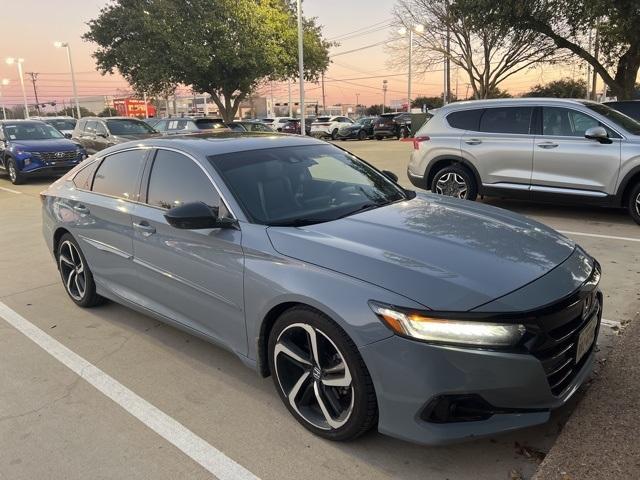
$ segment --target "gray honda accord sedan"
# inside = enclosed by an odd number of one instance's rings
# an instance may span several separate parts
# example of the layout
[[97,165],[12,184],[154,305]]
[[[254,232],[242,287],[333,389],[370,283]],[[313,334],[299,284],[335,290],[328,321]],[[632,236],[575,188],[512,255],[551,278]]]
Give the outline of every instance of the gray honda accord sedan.
[[423,444],[439,444],[544,423],[553,409],[563,405],[590,374],[602,310],[599,264],[575,243],[542,224],[504,210],[467,201],[409,191],[399,186],[393,173],[381,171],[336,146],[306,137],[224,133],[147,140],[110,147],[79,165],[42,193],[44,234],[70,299],[81,307],[94,307],[109,298],[229,349],[263,376],[271,375],[284,405],[305,428],[333,441],[351,439],[374,427],[386,434]]

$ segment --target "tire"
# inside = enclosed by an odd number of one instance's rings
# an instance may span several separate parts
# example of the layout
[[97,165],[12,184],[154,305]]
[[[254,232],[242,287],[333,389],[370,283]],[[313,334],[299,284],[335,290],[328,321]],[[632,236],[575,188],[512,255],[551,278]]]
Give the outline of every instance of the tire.
[[331,138],[332,140],[336,140],[337,135],[338,131],[337,127],[336,129],[334,129],[331,133]]
[[640,181],[631,189],[628,199],[628,210],[630,215],[635,222],[640,225]]
[[[314,434],[330,440],[345,441],[354,439],[370,430],[377,422],[377,403],[372,381],[367,369],[353,342],[346,333],[326,316],[308,307],[299,306],[285,311],[276,321],[271,331],[268,344],[269,364],[275,386],[284,404],[297,421]],[[312,354],[311,338],[315,339],[317,356]],[[324,382],[333,382],[339,385],[328,385]],[[288,347],[297,347],[295,351]],[[290,356],[288,351],[298,358]]]
[[357,137],[359,141],[361,141],[366,140],[367,136],[365,131],[364,130],[360,130]]
[[451,164],[439,170],[433,178],[431,185],[431,190],[433,193],[440,194],[473,201],[477,198],[478,187],[475,178],[467,168],[458,164]]
[[56,255],[58,267],[65,290],[73,302],[84,308],[89,308],[104,303],[105,299],[97,294],[95,283],[87,262],[78,244],[71,234],[66,233],[59,239]]
[[380,136],[375,136],[375,138],[376,140],[381,141],[383,138]]
[[12,184],[17,185],[24,183],[24,178],[21,174],[17,167],[15,159],[9,158],[6,163],[7,167],[7,173]]
[[409,129],[406,126],[402,128],[401,133],[401,137],[406,139],[407,138],[409,137],[410,133]]

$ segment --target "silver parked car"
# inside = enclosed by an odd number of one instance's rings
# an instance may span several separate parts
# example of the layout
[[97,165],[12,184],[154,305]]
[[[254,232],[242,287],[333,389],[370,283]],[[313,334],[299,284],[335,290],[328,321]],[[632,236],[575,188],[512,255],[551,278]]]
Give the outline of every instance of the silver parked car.
[[579,203],[627,208],[634,220],[640,224],[640,123],[607,106],[586,100],[531,98],[519,99],[476,101],[454,103],[439,109],[435,115],[417,134],[408,170],[408,177],[414,185],[436,193],[474,200],[478,194]]
[[303,136],[222,133],[146,139],[105,149],[42,192],[44,238],[53,254],[68,296],[81,307],[92,307],[109,298],[226,347],[263,376],[271,375],[280,397],[293,416],[310,431],[335,441],[353,438],[376,426],[380,432],[415,442],[437,444],[544,423],[553,409],[563,405],[586,379],[591,368],[602,309],[599,264],[572,241],[545,226],[502,209],[430,194],[415,194],[396,185],[393,174],[381,172],[336,146]]

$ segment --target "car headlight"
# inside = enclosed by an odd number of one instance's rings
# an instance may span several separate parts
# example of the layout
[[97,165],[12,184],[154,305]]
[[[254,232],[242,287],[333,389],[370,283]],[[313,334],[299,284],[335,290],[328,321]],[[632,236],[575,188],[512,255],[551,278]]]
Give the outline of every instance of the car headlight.
[[496,323],[480,321],[430,317],[427,312],[418,312],[406,311],[391,306],[370,302],[370,306],[377,315],[391,330],[400,335],[425,341],[441,343],[491,347],[506,347],[515,345],[519,342],[526,330],[522,324]]

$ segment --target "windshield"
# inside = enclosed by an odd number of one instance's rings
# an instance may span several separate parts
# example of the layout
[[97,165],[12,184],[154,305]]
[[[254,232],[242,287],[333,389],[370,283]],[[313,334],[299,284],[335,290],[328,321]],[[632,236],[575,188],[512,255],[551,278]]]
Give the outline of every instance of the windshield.
[[382,174],[352,155],[332,145],[283,147],[210,156],[209,161],[218,171],[252,222],[271,226],[297,226],[330,221],[408,198],[403,190]]
[[359,118],[355,123],[359,125],[365,125],[369,123],[370,123],[371,119],[367,118]]
[[76,120],[70,119],[54,119],[52,120],[46,120],[46,123],[54,127],[59,130],[74,130],[76,124]]
[[12,140],[40,140],[64,138],[64,135],[59,131],[50,125],[43,123],[26,123],[5,124],[4,127],[6,138]]
[[132,135],[154,133],[154,129],[144,122],[132,119],[114,119],[106,121],[108,129],[112,135]]
[[622,128],[633,135],[640,135],[640,123],[637,121],[608,106],[600,104],[585,103],[585,106],[591,110],[605,117],[616,125]]

